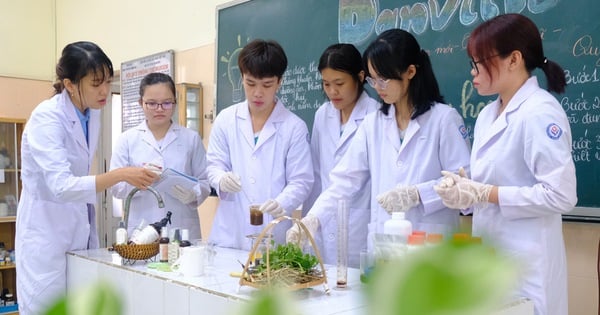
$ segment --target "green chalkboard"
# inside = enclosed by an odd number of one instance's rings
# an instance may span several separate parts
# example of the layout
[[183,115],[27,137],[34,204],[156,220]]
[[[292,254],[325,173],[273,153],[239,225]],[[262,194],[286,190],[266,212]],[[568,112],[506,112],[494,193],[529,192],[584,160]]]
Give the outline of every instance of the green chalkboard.
[[[319,56],[326,47],[337,42],[352,43],[362,51],[382,31],[391,28],[402,28],[414,34],[422,46],[429,54],[444,96],[448,102],[462,114],[470,132],[480,109],[493,99],[479,96],[471,84],[470,68],[465,50],[466,40],[471,30],[482,21],[502,13],[517,12],[526,15],[536,22],[542,34],[546,56],[562,65],[565,70],[568,82],[567,93],[557,96],[571,121],[573,133],[573,155],[576,162],[578,182],[578,207],[585,215],[600,216],[600,190],[600,18],[600,6],[593,0],[425,0],[418,1],[354,0],[252,0],[227,3],[217,8],[216,105],[218,111],[244,99],[237,63],[238,51],[249,41],[256,38],[277,40],[287,52],[289,64],[279,96],[287,107],[304,119],[311,128],[315,110],[324,102],[325,96],[321,88],[317,64]],[[543,73],[539,72],[538,77],[541,84],[545,84]]]

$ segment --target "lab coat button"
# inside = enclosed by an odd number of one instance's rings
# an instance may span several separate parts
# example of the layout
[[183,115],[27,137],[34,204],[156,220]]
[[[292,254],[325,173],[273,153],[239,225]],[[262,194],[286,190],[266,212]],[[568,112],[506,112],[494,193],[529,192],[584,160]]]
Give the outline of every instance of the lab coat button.
[[396,163],[398,167],[401,167],[403,163],[401,162],[403,161],[397,161],[397,163]]
[[256,182],[255,178],[250,178],[250,183],[255,184],[253,183],[257,183]]
[[331,232],[328,236],[328,239],[331,240],[335,240],[335,235],[332,233]]

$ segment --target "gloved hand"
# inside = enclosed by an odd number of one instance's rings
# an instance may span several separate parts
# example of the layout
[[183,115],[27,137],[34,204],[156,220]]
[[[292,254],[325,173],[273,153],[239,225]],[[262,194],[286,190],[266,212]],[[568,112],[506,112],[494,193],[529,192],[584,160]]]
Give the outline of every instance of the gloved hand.
[[163,170],[162,166],[152,163],[143,163],[143,168],[144,168],[153,172],[159,176],[161,175]]
[[397,212],[404,212],[408,210],[413,207],[417,206],[420,202],[420,198],[418,190],[416,186],[407,186],[399,185],[394,188],[386,192],[379,194],[376,198],[378,202],[388,213]]
[[238,175],[233,173],[234,172],[226,172],[220,180],[219,184],[220,190],[225,192],[234,193],[241,191],[242,186],[241,185],[241,179]]
[[195,192],[191,190],[185,188],[179,185],[174,185],[170,191],[169,190],[169,194],[180,201],[184,204],[188,204],[197,201]]
[[270,199],[261,205],[259,209],[261,212],[270,214],[273,218],[277,218],[282,216],[286,214],[285,210],[281,206],[276,200]]
[[475,204],[480,203],[488,202],[490,193],[493,187],[492,185],[480,183],[447,171],[442,171],[443,177],[439,184],[434,186],[434,190],[441,197],[442,201],[447,207],[457,209],[463,209],[468,208]]
[[[302,248],[304,248],[308,240],[306,233],[302,230],[298,224],[294,224],[286,233],[286,243],[294,243],[298,244]],[[300,220],[306,227],[313,238],[317,231],[319,227],[319,221],[317,217],[309,214]]]

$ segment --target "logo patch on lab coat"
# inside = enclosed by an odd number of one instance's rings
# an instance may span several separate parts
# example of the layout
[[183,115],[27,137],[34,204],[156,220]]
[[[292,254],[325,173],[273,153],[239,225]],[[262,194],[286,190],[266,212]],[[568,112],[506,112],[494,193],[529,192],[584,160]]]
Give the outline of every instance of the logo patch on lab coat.
[[548,125],[546,129],[546,132],[549,137],[550,138],[554,140],[559,139],[562,134],[563,131],[562,130],[557,124],[553,123],[552,123]]
[[464,139],[466,139],[468,135],[468,132],[466,127],[464,126],[466,125],[460,125],[459,127],[459,131]]

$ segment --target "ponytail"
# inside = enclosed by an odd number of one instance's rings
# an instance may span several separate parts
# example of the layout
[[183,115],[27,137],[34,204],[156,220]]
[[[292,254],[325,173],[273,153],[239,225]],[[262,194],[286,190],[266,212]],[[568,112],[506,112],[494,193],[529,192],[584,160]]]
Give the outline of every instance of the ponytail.
[[565,92],[566,81],[565,74],[563,68],[559,64],[544,57],[544,59],[540,67],[543,71],[546,77],[547,83],[547,90],[561,94]]

